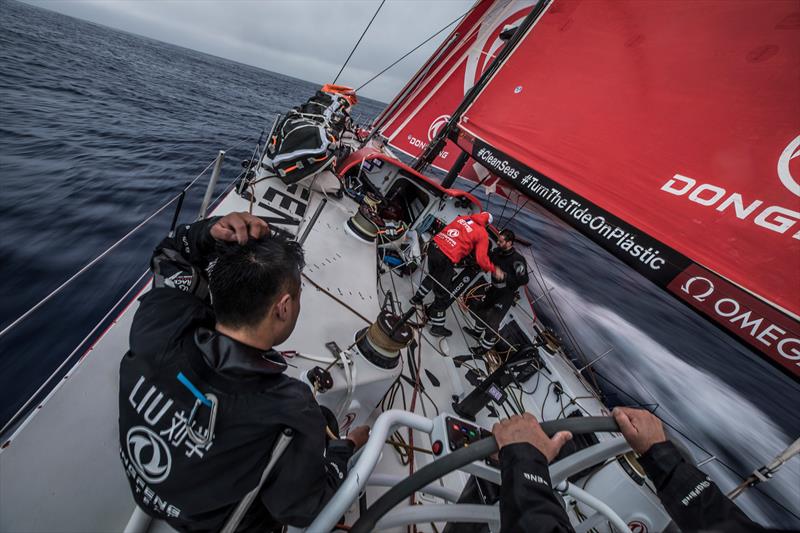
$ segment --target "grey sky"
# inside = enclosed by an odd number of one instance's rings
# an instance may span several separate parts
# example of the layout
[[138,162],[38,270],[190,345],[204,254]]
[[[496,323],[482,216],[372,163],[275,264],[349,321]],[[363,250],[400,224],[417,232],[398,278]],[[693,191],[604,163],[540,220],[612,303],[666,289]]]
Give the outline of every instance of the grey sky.
[[[379,5],[381,0],[261,0],[241,1],[161,0],[25,0],[29,3],[83,19],[318,83],[332,81],[359,36]],[[357,87],[369,78],[470,8],[474,0],[387,0],[338,82]],[[364,89],[362,95],[386,101],[392,98],[447,35],[447,30]]]

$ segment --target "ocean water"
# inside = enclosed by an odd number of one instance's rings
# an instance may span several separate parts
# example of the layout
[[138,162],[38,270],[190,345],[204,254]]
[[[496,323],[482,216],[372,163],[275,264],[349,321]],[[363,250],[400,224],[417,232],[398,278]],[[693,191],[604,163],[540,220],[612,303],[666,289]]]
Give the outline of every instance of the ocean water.
[[[15,2],[0,0],[0,259],[0,328],[4,327],[160,207],[209,164],[219,149],[228,149],[217,193],[221,193],[240,171],[239,160],[248,157],[260,133],[276,115],[306,99],[317,88],[314,84],[85,22]],[[737,484],[738,477],[763,464],[800,435],[799,386],[713,328],[595,245],[543,212],[527,208],[514,217],[511,227],[533,243],[534,271],[551,293],[555,307],[540,299],[536,312],[553,323],[563,317],[578,346],[590,359],[613,348],[596,366],[610,403],[651,404],[688,444],[698,462],[717,457],[702,467],[726,490]],[[86,349],[86,336],[145,271],[152,247],[166,234],[173,212],[170,206],[0,341],[0,424],[8,420],[75,348]],[[800,458],[795,458],[761,491],[749,491],[738,500],[751,517],[765,524],[800,528]],[[197,213],[207,174],[183,205],[182,220],[191,220]],[[354,115],[366,122],[382,109],[383,104],[362,98]],[[485,199],[496,216],[508,220],[515,208],[494,195]],[[530,291],[540,295],[542,286],[532,280]]]
[[[115,30],[17,2],[2,0],[0,4],[0,231],[0,330],[158,209],[207,166],[221,150],[228,150],[216,193],[220,193],[241,171],[240,162],[251,154],[262,130],[271,126],[275,116],[311,97],[318,86],[304,81]],[[151,251],[168,230],[175,208],[171,205],[0,341],[0,426],[7,421],[147,269]],[[192,220],[197,214],[210,171],[186,197],[180,220]],[[362,97],[353,117],[369,121],[385,105]]]

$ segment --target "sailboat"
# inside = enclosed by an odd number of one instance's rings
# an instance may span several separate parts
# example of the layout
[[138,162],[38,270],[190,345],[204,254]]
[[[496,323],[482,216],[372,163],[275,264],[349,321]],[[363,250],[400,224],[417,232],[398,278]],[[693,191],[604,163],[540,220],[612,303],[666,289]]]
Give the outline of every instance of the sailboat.
[[[797,105],[798,26],[788,3],[673,3],[480,0],[366,132],[342,130],[331,159],[298,180],[279,169],[268,145],[276,128],[256,147],[243,175],[221,199],[207,210],[215,178],[211,180],[200,217],[247,210],[297,239],[306,250],[301,317],[285,345],[290,375],[317,388],[317,400],[336,414],[342,433],[365,422],[373,426],[370,440],[352,464],[344,484],[306,531],[332,531],[343,515],[347,527],[394,532],[415,523],[419,531],[436,531],[465,522],[485,524],[489,531],[500,530],[497,501],[463,502],[462,496],[469,481],[500,482],[484,438],[493,422],[514,412],[531,411],[554,427],[579,434],[550,469],[576,531],[664,531],[671,521],[632,452],[609,419],[609,411],[591,377],[591,362],[576,362],[566,354],[558,338],[533,313],[533,298],[523,290],[498,332],[502,341],[487,360],[470,359],[467,338],[456,335],[445,340],[432,337],[407,303],[423,276],[423,248],[440,222],[484,208],[472,193],[452,187],[458,175],[507,194],[523,193],[594,240],[642,274],[756,350],[795,380],[798,375],[800,292],[798,266]],[[68,372],[49,387],[5,431],[0,452],[0,529],[7,531],[170,531],[135,505],[125,476],[143,473],[148,464],[122,469],[117,424],[118,370],[139,296],[151,286],[145,279],[115,321]],[[465,265],[447,323],[454,332],[475,322],[468,303],[482,277]],[[185,432],[160,436],[165,453],[203,453]],[[449,172],[441,181],[423,173],[431,165]],[[396,150],[417,158],[412,166],[399,159]],[[331,379],[318,388],[319,369]],[[422,472],[438,474],[430,483]]]

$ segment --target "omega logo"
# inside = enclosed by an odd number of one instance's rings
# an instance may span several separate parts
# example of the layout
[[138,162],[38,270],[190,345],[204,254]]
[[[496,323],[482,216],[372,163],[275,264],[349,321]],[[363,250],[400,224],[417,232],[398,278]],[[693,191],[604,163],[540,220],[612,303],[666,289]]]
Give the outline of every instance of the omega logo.
[[[689,279],[682,285],[681,290],[692,297],[696,300],[703,302],[714,292],[715,288],[713,282],[703,277],[696,276]],[[690,287],[696,282],[700,282],[699,285],[702,286],[704,281],[706,291],[698,294],[692,294]]]

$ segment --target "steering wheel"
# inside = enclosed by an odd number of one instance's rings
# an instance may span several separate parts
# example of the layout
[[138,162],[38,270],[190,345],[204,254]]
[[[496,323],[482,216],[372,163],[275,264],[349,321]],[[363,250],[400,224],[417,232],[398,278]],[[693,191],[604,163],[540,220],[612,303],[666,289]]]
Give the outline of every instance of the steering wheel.
[[[399,483],[384,494],[365,511],[350,529],[351,533],[368,533],[374,530],[376,524],[381,518],[398,504],[428,484],[475,461],[483,459],[499,450],[494,435],[476,442],[467,447],[455,451],[427,465]],[[613,417],[576,417],[543,422],[540,426],[549,437],[560,431],[569,431],[574,434],[602,432],[620,432],[619,427]]]

